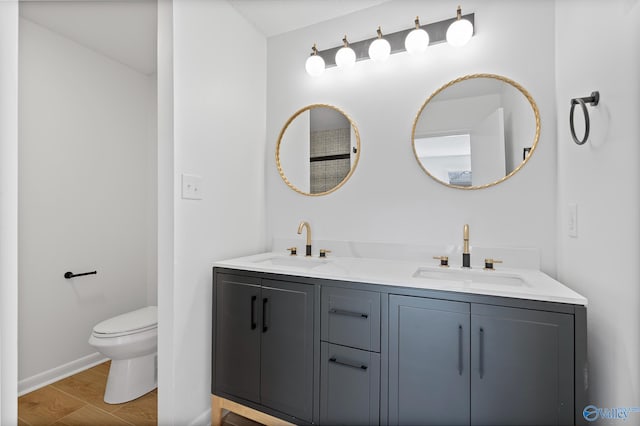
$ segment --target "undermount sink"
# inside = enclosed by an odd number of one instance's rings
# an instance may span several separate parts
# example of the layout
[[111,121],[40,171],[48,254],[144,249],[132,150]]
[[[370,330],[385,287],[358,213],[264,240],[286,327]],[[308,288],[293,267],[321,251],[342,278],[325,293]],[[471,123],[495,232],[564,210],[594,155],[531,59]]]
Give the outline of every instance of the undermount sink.
[[468,283],[471,284],[476,283],[485,285],[490,284],[506,286],[514,286],[521,287],[527,285],[526,281],[519,275],[517,274],[494,271],[467,269],[462,269],[423,267],[419,267],[413,275],[413,277],[420,278]]
[[258,264],[275,266],[300,268],[307,269],[312,269],[319,266],[327,264],[328,260],[324,259],[309,257],[287,256],[275,256],[264,259],[256,260],[254,263]]

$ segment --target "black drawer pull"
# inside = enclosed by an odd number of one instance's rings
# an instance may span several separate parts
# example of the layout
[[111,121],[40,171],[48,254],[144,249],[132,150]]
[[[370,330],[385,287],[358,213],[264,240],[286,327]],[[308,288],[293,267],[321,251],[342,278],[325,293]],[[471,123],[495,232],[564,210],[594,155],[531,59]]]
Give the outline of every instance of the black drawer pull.
[[263,304],[262,321],[263,323],[262,332],[265,333],[268,331],[267,316],[267,308],[268,298],[263,298]]
[[360,365],[342,361],[339,361],[334,357],[330,358],[329,361],[336,364],[345,366],[358,369],[367,370],[368,367],[365,365]]
[[356,312],[337,309],[330,309],[328,313],[332,314],[355,317],[367,319],[369,314]]

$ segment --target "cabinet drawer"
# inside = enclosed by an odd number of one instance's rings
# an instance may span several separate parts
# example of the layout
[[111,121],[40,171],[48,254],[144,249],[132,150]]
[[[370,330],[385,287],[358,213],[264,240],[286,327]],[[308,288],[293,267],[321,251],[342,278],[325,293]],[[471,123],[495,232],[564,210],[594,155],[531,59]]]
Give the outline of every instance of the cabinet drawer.
[[380,354],[321,342],[321,379],[320,424],[325,425],[379,425],[380,364]]
[[380,352],[380,294],[375,292],[329,287],[323,287],[322,291],[321,318],[321,339],[328,342],[365,350]]

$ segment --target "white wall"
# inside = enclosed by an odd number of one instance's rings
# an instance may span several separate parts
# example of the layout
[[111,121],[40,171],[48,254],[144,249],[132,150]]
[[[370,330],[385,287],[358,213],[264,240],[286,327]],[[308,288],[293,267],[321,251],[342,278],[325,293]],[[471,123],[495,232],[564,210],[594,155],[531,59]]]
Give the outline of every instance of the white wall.
[[[559,278],[589,299],[588,319],[591,402],[600,407],[624,407],[640,405],[640,264],[640,222],[639,217],[640,205],[638,159],[640,155],[640,122],[637,117],[640,110],[640,26],[640,1],[615,0],[606,2],[590,1],[557,1],[556,6],[556,68],[558,120],[558,216]],[[570,137],[569,122],[570,98],[589,96],[593,90],[600,90],[600,106],[588,108],[591,118],[591,136],[584,146],[575,145]],[[568,237],[568,203],[576,203],[578,215],[578,238]],[[599,29],[593,32],[587,28],[590,22]],[[636,413],[629,421],[637,423],[640,419]],[[576,122],[582,113],[576,107]],[[578,129],[578,137],[584,133]]]
[[153,306],[158,304],[158,187],[158,84],[158,77],[156,72],[149,76],[150,88],[151,93],[147,111],[148,116],[147,121],[147,146],[146,153],[147,157],[146,178],[146,185],[147,189],[146,198],[146,239],[147,243],[146,254],[147,259],[146,261],[147,271],[146,276],[147,298],[147,305]]
[[[494,1],[470,1],[463,4],[465,13],[475,12],[477,34],[466,47],[457,50],[443,43],[430,48],[424,58],[415,58],[405,53],[392,55],[387,63],[358,62],[352,72],[344,73],[330,68],[319,78],[309,77],[304,70],[304,63],[314,42],[322,49],[338,46],[345,32],[352,41],[373,37],[377,26],[390,33],[410,27],[417,14],[425,24],[454,16],[456,4],[446,1],[406,1],[398,0],[330,21],[270,38],[268,44],[267,209],[269,237],[295,238],[296,226],[302,218],[310,222],[316,239],[400,242],[436,245],[462,245],[462,225],[469,222],[471,229],[471,245],[488,246],[533,247],[540,249],[543,271],[556,275],[555,213],[556,147],[554,76],[554,3],[529,0],[516,2]],[[428,177],[418,165],[411,147],[411,131],[415,115],[422,104],[433,91],[456,77],[479,72],[500,74],[519,82],[532,94],[541,111],[542,128],[539,146],[532,158],[519,173],[504,183],[485,190],[469,191],[447,188]],[[360,161],[352,178],[338,191],[324,197],[306,197],[294,192],[285,185],[277,172],[272,155],[278,134],[288,117],[301,107],[313,103],[331,103],[341,108],[354,119],[361,132],[362,144]],[[483,260],[471,257],[475,263]]]
[[18,262],[17,254],[18,242],[18,123],[18,1],[0,2],[0,74],[0,148],[0,323],[0,424],[10,426],[17,424],[17,318]]
[[158,120],[157,171],[158,190],[157,195],[157,215],[158,231],[157,235],[158,311],[158,418],[161,424],[174,424],[173,420],[175,407],[174,372],[174,218],[174,204],[173,193],[174,173],[173,78],[173,0],[158,0],[157,17],[158,38],[157,55],[157,116]]
[[[264,38],[225,1],[186,0],[173,2],[174,172],[174,255],[172,324],[160,323],[172,327],[171,348],[162,343],[160,357],[167,357],[172,370],[160,383],[160,392],[170,392],[160,397],[159,424],[186,424],[195,422],[205,424],[209,421],[210,407],[212,262],[223,258],[263,251],[265,247],[264,167],[265,163],[264,141],[266,109],[266,43]],[[202,176],[202,200],[184,200],[180,198],[181,173]],[[166,308],[164,296],[172,291],[161,287],[159,291],[161,310]]]
[[[104,319],[145,306],[149,297],[147,289],[148,262],[152,263],[155,256],[153,221],[150,216],[153,210],[155,183],[149,177],[149,170],[155,171],[152,135],[155,80],[30,21],[20,19],[19,135],[20,139],[19,165],[20,189],[19,210],[19,334],[19,377],[28,387],[40,384],[36,376],[56,374],[59,367],[96,353],[87,342],[93,326]],[[83,272],[97,270],[97,275],[67,280],[62,276],[66,271]]]

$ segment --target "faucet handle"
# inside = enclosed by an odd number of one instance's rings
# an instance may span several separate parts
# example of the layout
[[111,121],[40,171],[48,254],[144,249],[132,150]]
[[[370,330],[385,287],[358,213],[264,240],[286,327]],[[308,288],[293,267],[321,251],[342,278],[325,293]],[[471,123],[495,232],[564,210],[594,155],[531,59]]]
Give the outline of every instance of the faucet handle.
[[433,259],[440,260],[440,266],[443,267],[449,267],[448,260],[448,256],[434,256]]
[[293,256],[297,255],[297,247],[292,247],[285,249],[289,251],[290,251],[290,255]]
[[494,268],[494,264],[499,263],[503,263],[503,261],[501,260],[489,258],[485,258],[484,263],[485,261],[485,265],[484,270],[495,270]]
[[325,258],[327,253],[331,253],[331,250],[324,249],[320,249],[319,252],[319,257],[321,258]]

